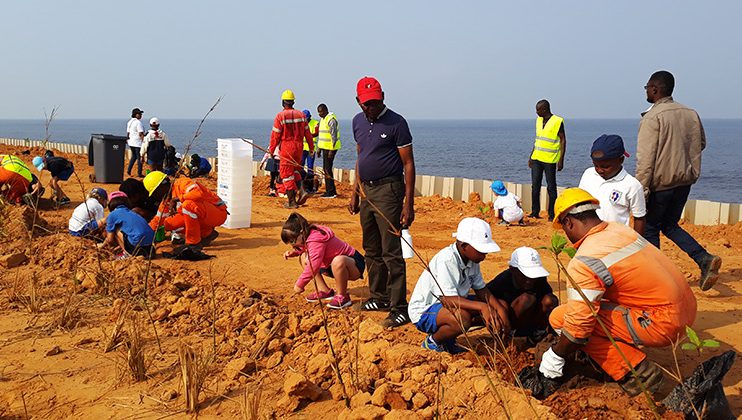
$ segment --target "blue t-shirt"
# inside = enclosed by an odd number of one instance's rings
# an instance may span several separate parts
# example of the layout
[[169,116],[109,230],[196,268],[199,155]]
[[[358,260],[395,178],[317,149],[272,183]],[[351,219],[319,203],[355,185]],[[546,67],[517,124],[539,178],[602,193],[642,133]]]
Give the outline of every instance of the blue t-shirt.
[[199,170],[200,173],[204,174],[208,174],[212,169],[212,167],[206,158],[200,157]]
[[124,234],[131,245],[138,246],[147,246],[152,245],[154,237],[154,232],[144,218],[122,205],[118,207],[111,212],[106,220],[106,232],[115,232],[118,228]]
[[373,181],[392,176],[402,176],[404,168],[398,149],[410,146],[412,142],[412,137],[406,120],[400,115],[387,108],[385,108],[375,122],[370,122],[363,113],[357,114],[352,121],[353,131],[355,140],[359,146],[358,157],[358,170],[361,181]]

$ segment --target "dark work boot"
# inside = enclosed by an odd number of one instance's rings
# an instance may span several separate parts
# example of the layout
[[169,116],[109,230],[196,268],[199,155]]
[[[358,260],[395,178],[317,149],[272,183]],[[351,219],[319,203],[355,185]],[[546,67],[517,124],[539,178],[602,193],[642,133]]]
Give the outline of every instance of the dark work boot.
[[[638,377],[643,383],[646,389],[651,393],[655,393],[660,389],[663,379],[663,374],[660,368],[653,362],[648,359],[645,359],[634,368]],[[637,395],[642,392],[639,382],[633,375],[630,370],[618,383],[627,394],[632,397]]]
[[721,257],[707,253],[701,260],[699,266],[701,269],[701,276],[699,282],[699,286],[701,290],[706,291],[712,288],[718,279],[720,266],[721,268],[722,261]]
[[288,199],[287,203],[284,204],[284,208],[291,209],[295,209],[299,207],[296,201],[296,191],[294,190],[290,190],[286,192],[286,194]]

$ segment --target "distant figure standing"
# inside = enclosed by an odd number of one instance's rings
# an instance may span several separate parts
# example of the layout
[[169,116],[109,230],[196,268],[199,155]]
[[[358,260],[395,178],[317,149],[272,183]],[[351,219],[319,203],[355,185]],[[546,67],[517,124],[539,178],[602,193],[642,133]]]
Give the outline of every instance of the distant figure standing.
[[656,247],[660,247],[659,231],[660,231],[691,257],[701,269],[701,276],[699,285],[702,290],[708,290],[715,284],[722,261],[720,257],[710,254],[689,234],[678,225],[680,218],[691,188],[700,175],[702,150],[706,147],[705,133],[699,116],[694,110],[674,101],[672,97],[675,82],[672,74],[666,71],[658,71],[653,74],[645,86],[647,101],[653,104],[649,110],[642,114],[638,133],[636,177],[642,185],[647,199],[646,227],[644,237]]
[[172,146],[168,136],[164,131],[160,130],[160,120],[156,117],[150,118],[150,128],[144,138],[141,151],[141,159],[144,160],[145,158],[152,171],[162,171],[167,152],[167,148]]
[[406,119],[384,106],[384,95],[380,83],[372,77],[363,77],[357,84],[357,101],[363,112],[353,117],[352,128],[357,147],[356,178],[349,204],[349,211],[353,214],[360,212],[360,217],[371,298],[360,305],[362,311],[390,311],[383,323],[386,328],[394,328],[410,322],[407,310],[406,287],[406,266],[402,254],[401,239],[392,232],[412,224],[414,217],[415,168],[412,145],[412,137]]
[[342,147],[339,137],[339,125],[336,117],[334,113],[329,112],[326,104],[320,104],[317,109],[321,120],[319,126],[319,133],[317,145],[323,156],[323,170],[325,177],[325,183],[326,189],[321,198],[333,198],[337,196],[335,181],[333,175],[333,168],[334,160],[338,150]]
[[548,206],[549,221],[554,219],[554,205],[557,195],[556,172],[563,169],[564,159],[566,148],[566,139],[563,118],[551,113],[550,104],[547,100],[543,99],[536,104],[536,112],[538,116],[536,120],[536,134],[534,146],[528,163],[532,176],[532,211],[529,217],[540,218],[539,214],[541,206],[540,199],[542,180],[545,174],[549,199]]
[[141,121],[144,112],[138,108],[133,108],[131,115],[132,117],[127,124],[127,131],[128,139],[127,143],[131,151],[131,159],[130,159],[126,175],[131,176],[131,171],[136,161],[137,163],[138,172],[137,177],[143,177],[142,168],[142,161],[140,156],[140,152],[145,134]]
[[[304,181],[304,187],[307,192],[314,193],[314,178],[315,153],[310,153],[309,145],[305,138],[303,145],[302,160],[302,166],[305,166],[306,174]],[[308,123],[309,129],[312,134],[316,149],[319,130],[319,121],[312,118],[311,113],[308,109],[302,111]]]
[[[279,173],[285,188],[288,200],[284,207],[294,209],[305,202],[309,195],[302,189],[301,168],[301,161],[304,138],[308,142],[310,151],[314,153],[314,145],[313,138],[304,114],[300,111],[293,108],[295,99],[293,91],[285,90],[281,96],[283,110],[276,115],[272,129],[269,152],[272,155],[276,149],[280,147],[280,162]],[[301,192],[297,199],[297,191]]]

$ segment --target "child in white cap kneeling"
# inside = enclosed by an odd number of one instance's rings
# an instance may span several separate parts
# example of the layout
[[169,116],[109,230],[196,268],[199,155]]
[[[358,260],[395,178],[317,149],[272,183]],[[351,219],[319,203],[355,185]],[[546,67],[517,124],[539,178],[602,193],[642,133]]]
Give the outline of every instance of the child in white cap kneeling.
[[[507,308],[488,291],[484,282],[479,264],[485,259],[487,254],[499,251],[499,246],[493,241],[490,227],[488,223],[478,218],[465,218],[458,225],[455,242],[437,253],[430,261],[429,266],[421,275],[412,294],[408,308],[409,317],[419,330],[428,334],[422,344],[423,348],[441,352],[459,353],[465,350],[456,345],[456,337],[474,325],[486,325],[493,334],[508,334],[510,329]],[[470,288],[474,290],[475,296],[469,296]]]
[[558,300],[547,280],[549,273],[543,266],[540,256],[535,249],[527,247],[519,247],[512,253],[509,268],[501,273],[487,284],[487,289],[501,302],[507,303],[509,314],[509,320],[515,336],[526,337],[530,343],[534,344],[546,336],[549,324],[548,320],[551,312],[558,304]]

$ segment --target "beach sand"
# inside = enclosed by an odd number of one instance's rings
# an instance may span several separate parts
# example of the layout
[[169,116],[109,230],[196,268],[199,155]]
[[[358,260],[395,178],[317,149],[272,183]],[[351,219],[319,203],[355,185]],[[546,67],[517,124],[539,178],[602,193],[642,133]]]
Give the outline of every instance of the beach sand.
[[[597,418],[649,417],[650,413],[641,397],[628,399],[615,384],[604,385],[588,379],[572,380],[543,403],[523,396],[501,356],[486,371],[497,389],[493,392],[478,362],[493,363],[486,347],[493,344],[481,330],[471,336],[480,357],[440,355],[418,348],[423,336],[411,324],[395,331],[384,331],[377,325],[384,313],[326,312],[330,334],[353,410],[344,408],[343,393],[331,364],[328,342],[319,308],[291,292],[300,268],[296,261],[281,258],[287,247],[280,242],[280,227],[290,211],[282,208],[283,199],[266,197],[268,178],[255,178],[251,229],[219,229],[220,237],[204,251],[217,257],[200,263],[155,259],[145,287],[146,262],[140,259],[112,262],[109,255],[97,253],[93,244],[66,234],[67,218],[91,186],[86,156],[60,154],[73,160],[82,183],[72,180],[63,185],[73,204],[57,211],[44,201],[33,240],[27,237],[33,212],[6,206],[0,239],[0,256],[24,251],[30,260],[16,269],[1,269],[0,283],[0,416],[55,418],[139,418],[186,417],[177,347],[186,342],[207,356],[216,348],[201,396],[201,418],[247,416],[245,398],[260,390],[258,411],[261,417],[380,418],[392,409],[387,418],[431,418],[437,407],[448,417],[504,417],[502,399],[513,418],[534,417],[534,410],[543,418],[566,417]],[[694,328],[701,337],[721,341],[721,349],[704,350],[703,354],[677,350],[681,371],[686,376],[700,361],[729,349],[742,351],[742,224],[730,226],[683,226],[713,253],[723,256],[722,276],[713,290],[702,293],[697,286],[698,270],[692,260],[663,238],[663,250],[684,271],[698,299],[698,315]],[[416,220],[411,229],[416,249],[427,259],[452,242],[451,234],[462,217],[481,216],[482,202],[460,202],[438,197],[416,198]],[[506,268],[511,251],[520,246],[547,246],[554,229],[543,219],[523,227],[492,226],[493,236],[503,250],[481,263],[487,280]],[[308,220],[330,226],[341,239],[362,250],[358,217],[347,214],[348,185],[340,184],[338,199],[312,199],[299,210]],[[123,307],[139,324],[127,321],[122,329],[143,334],[147,380],[133,383],[127,369],[125,344],[106,354],[104,348]],[[742,370],[736,365],[727,375],[723,383],[734,414],[742,413]],[[510,349],[507,354],[515,370],[530,364],[535,352]],[[674,371],[673,355],[669,349],[649,349],[650,358]],[[423,264],[408,259],[408,293],[412,292]],[[350,292],[355,302],[369,295],[365,280],[350,283]],[[553,288],[558,291],[555,263],[542,252]],[[23,148],[0,146],[0,153],[13,153],[29,161],[38,150],[22,156]],[[147,318],[154,318],[162,353]],[[203,183],[214,188],[216,175]],[[118,186],[99,185],[109,190]],[[48,183],[47,171],[41,180]]]

